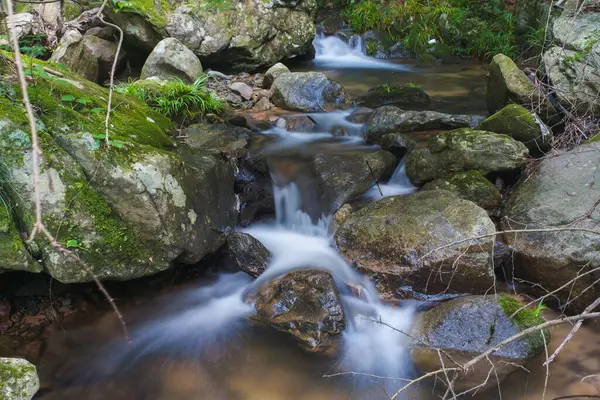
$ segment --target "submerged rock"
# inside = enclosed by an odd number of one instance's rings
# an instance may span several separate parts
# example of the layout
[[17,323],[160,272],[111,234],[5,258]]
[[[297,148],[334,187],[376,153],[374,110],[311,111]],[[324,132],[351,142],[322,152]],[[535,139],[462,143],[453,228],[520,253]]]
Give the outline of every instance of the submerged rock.
[[495,113],[510,103],[514,103],[526,107],[534,108],[545,122],[551,122],[555,123],[560,121],[556,110],[545,94],[541,92],[527,76],[518,67],[510,58],[502,54],[497,54],[493,59],[490,65],[490,70],[487,87],[487,105],[490,113]]
[[173,38],[166,38],[158,43],[146,60],[141,72],[141,79],[146,79],[152,77],[157,77],[163,80],[180,79],[187,83],[192,83],[200,76],[203,71],[201,62],[195,54],[177,39]]
[[475,240],[459,242],[464,239],[494,233],[495,228],[486,211],[469,201],[460,199],[450,192],[443,190],[428,190],[405,196],[394,196],[381,199],[350,215],[336,233],[336,241],[342,255],[355,262],[358,269],[374,278],[381,294],[388,298],[396,297],[402,287],[411,286],[415,290],[426,294],[451,293],[484,293],[492,287],[494,280],[492,264],[493,235]]
[[465,115],[453,115],[441,113],[433,111],[405,111],[393,106],[384,106],[375,110],[368,122],[367,128],[364,134],[365,138],[371,143],[379,144],[382,136],[388,133],[401,133],[421,131],[440,130],[450,130],[460,128],[476,128],[484,118],[479,116]]
[[523,143],[533,152],[546,151],[550,149],[550,145],[553,138],[551,130],[542,123],[538,123],[533,115],[525,108],[516,104],[510,104],[499,111],[482,122],[478,129],[496,133],[506,134]]
[[[594,231],[600,231],[600,209],[597,204],[600,197],[600,187],[597,183],[600,154],[600,144],[596,143],[577,148],[540,161],[534,173],[517,185],[507,203],[505,215],[502,224],[503,229],[527,229],[563,227],[588,229]],[[561,307],[567,306],[568,311],[580,312],[600,295],[599,272],[584,274],[600,266],[600,235],[582,231],[574,231],[505,234],[505,240],[513,250],[514,270],[515,276],[541,286],[545,292],[557,289],[576,277],[581,276],[574,284],[556,294]]]
[[273,95],[272,100],[275,105],[286,110],[305,112],[329,111],[350,106],[349,98],[344,89],[340,84],[329,79],[325,74],[317,72],[299,72],[297,73],[283,73],[276,78],[272,85]]
[[[423,374],[451,366],[455,362],[463,365],[482,353],[526,329],[544,322],[543,318],[535,316],[534,311],[526,308],[511,318],[512,314],[524,305],[516,299],[506,296],[496,296],[492,294],[485,296],[467,296],[448,301],[420,315],[411,333],[419,343],[415,343],[412,353],[415,365]],[[549,342],[550,333],[546,330],[533,333],[511,342],[500,348],[485,359],[477,363],[466,373],[459,374],[454,387],[457,393],[467,390],[487,382],[480,390],[495,387],[510,374],[544,351],[544,341]],[[491,367],[493,379],[488,379]],[[440,360],[440,356],[445,361],[443,366]],[[438,353],[437,349],[441,349],[443,353]]]
[[37,374],[36,367],[24,359],[10,358],[0,358],[0,398],[8,400],[31,400],[38,390],[40,385],[39,379]]
[[281,63],[277,63],[268,69],[265,74],[263,82],[263,88],[270,89],[273,83],[278,76],[284,73],[290,73],[290,71],[285,65]]
[[472,170],[478,171],[485,175],[492,172],[503,172],[514,171],[524,166],[528,158],[528,150],[523,143],[517,141],[506,135],[468,129],[461,129],[443,133],[431,138],[428,143],[428,147],[424,149],[419,149],[410,153],[407,159],[406,166],[407,175],[415,185],[420,186],[429,181],[450,173]]
[[305,349],[312,352],[323,352],[335,348],[336,340],[346,327],[345,317],[338,290],[331,275],[327,272],[315,270],[301,270],[291,272],[262,286],[255,298],[258,319],[280,331],[287,333],[298,339]]
[[357,98],[357,105],[374,108],[388,105],[407,106],[412,108],[417,107],[424,107],[428,105],[431,100],[428,94],[419,87],[407,85],[381,85],[372,88]]
[[255,278],[256,278],[264,272],[268,264],[269,253],[260,241],[248,234],[240,232],[233,232],[227,236],[226,247],[227,261],[235,266],[238,270],[242,271]]
[[486,178],[480,172],[474,171],[468,171],[450,175],[430,181],[423,186],[423,190],[428,190],[443,189],[454,193],[459,197],[473,202],[490,213],[494,213],[499,209],[501,201],[501,195],[495,185]]

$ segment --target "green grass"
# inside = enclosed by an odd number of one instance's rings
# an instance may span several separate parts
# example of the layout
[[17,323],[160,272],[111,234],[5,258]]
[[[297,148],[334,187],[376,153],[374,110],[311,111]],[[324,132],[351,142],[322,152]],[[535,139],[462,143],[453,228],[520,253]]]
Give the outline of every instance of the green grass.
[[138,98],[143,101],[149,106],[165,116],[176,117],[189,121],[207,113],[219,113],[223,111],[225,106],[223,101],[210,91],[206,89],[204,85],[208,77],[204,75],[191,84],[187,84],[180,80],[175,80],[162,84],[150,81],[137,81],[118,85],[115,90],[120,93]]

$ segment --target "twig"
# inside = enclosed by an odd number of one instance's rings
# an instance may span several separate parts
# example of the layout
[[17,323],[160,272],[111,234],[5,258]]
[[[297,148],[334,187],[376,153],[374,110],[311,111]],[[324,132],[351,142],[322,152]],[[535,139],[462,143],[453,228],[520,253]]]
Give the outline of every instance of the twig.
[[374,180],[375,180],[375,185],[376,183],[379,192],[382,197],[383,197],[383,193],[381,189],[380,185],[376,176],[367,159],[365,162],[369,169]]

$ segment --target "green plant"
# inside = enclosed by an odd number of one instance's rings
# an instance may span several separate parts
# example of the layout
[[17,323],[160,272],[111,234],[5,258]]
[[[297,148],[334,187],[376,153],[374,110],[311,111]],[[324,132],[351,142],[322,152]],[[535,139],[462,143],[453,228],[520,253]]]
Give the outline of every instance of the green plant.
[[120,93],[130,95],[138,98],[165,116],[178,117],[188,120],[192,120],[197,117],[209,112],[214,113],[220,113],[224,108],[224,102],[214,94],[206,89],[204,85],[208,77],[205,75],[198,78],[193,84],[187,84],[180,80],[176,80],[161,84],[154,82],[137,81],[119,85],[114,89]]
[[377,43],[373,41],[369,41],[366,45],[366,53],[367,55],[372,57],[376,56],[378,52],[378,48]]
[[543,318],[541,315],[542,312],[550,309],[542,302],[544,301],[540,301],[536,308],[533,311],[535,318]]
[[412,83],[414,82],[409,82],[408,85],[408,87],[415,88],[421,88],[422,86],[418,84]]
[[81,243],[80,243],[75,239],[71,239],[67,241],[66,246],[67,249],[76,248],[81,250],[88,251],[87,249],[83,247]]

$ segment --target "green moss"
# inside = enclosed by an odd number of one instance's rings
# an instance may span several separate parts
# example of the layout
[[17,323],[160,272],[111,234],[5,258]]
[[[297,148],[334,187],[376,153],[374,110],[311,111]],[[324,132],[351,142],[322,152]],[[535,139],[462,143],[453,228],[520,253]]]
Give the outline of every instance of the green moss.
[[[167,23],[167,17],[170,13],[171,8],[166,0],[160,0],[156,1],[152,0],[132,0],[128,1],[121,1],[115,2],[114,6],[115,12],[128,12],[135,13],[148,18],[149,21],[156,27],[160,29],[164,29]],[[119,7],[120,4],[123,8]]]
[[[526,307],[511,318],[512,315],[524,305],[521,302],[514,298],[509,296],[501,296],[497,301],[508,319],[517,324],[521,331],[541,324],[546,321],[531,309]],[[542,335],[541,331],[532,333],[528,335],[524,339],[528,346],[531,354],[537,354],[542,347],[550,341],[550,332],[545,328]]]

